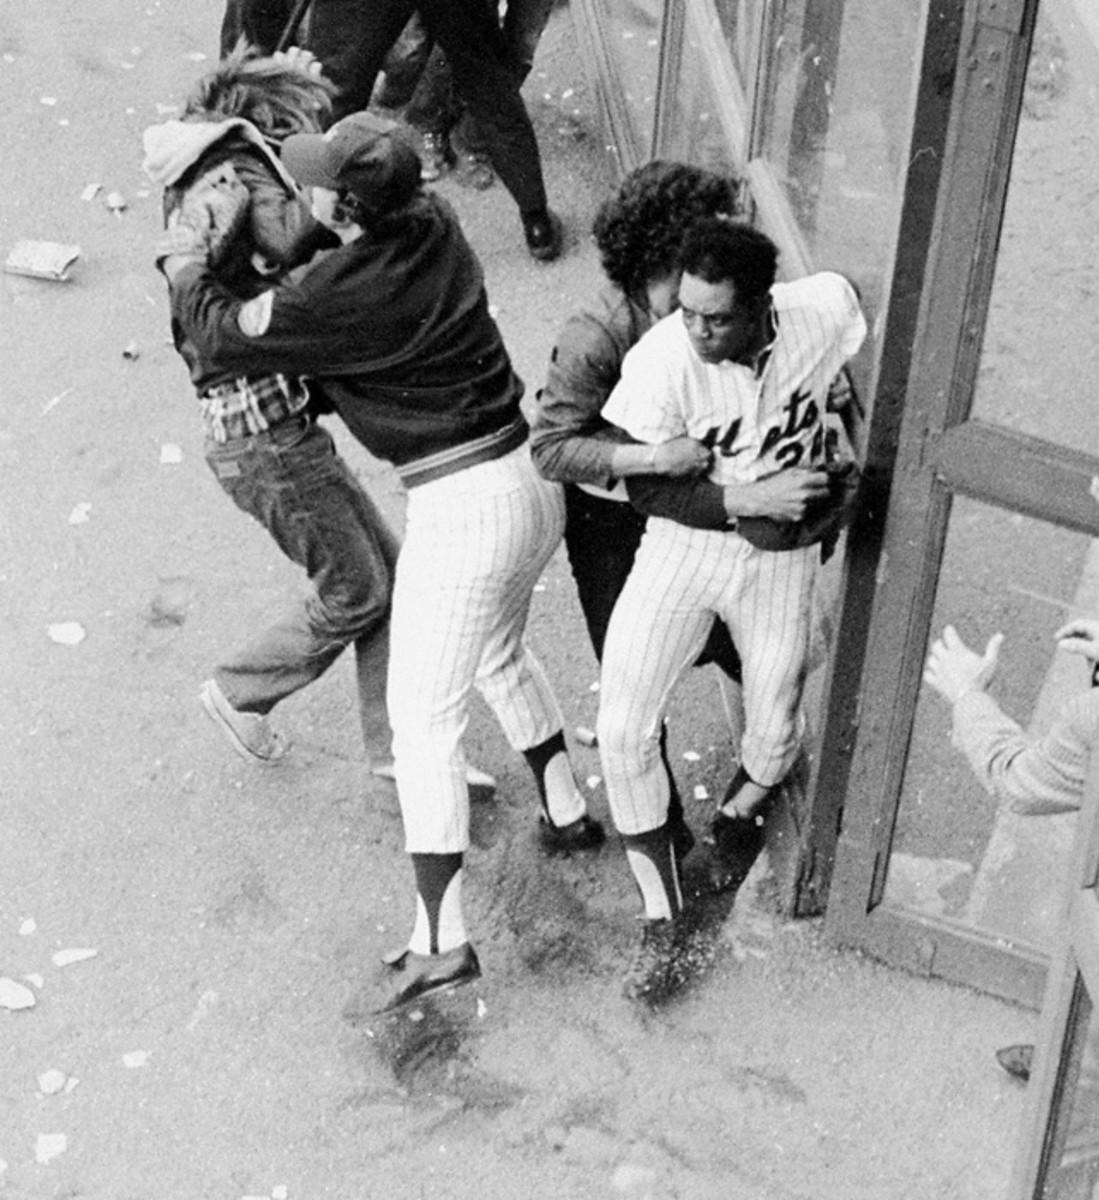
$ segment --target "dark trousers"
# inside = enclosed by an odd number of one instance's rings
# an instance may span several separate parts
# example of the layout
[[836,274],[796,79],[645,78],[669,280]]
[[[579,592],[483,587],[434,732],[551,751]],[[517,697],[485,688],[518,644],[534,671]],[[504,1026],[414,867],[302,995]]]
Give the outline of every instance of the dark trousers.
[[336,102],[336,117],[367,108],[378,72],[414,11],[418,10],[429,36],[438,44],[450,64],[457,90],[486,135],[486,150],[498,175],[524,215],[544,211],[547,201],[538,145],[520,90],[520,81],[496,15],[486,0],[313,0],[309,46],[339,90]]
[[220,35],[220,53],[223,58],[232,51],[241,37],[267,55],[273,52],[286,25],[294,5],[292,0],[227,0]]
[[263,525],[287,558],[304,569],[310,583],[304,595],[287,603],[275,618],[219,663],[214,675],[230,704],[243,711],[266,713],[284,698],[323,675],[350,643],[355,646],[364,741],[372,758],[389,757],[391,736],[385,702],[392,579],[399,547],[398,539],[337,451],[329,433],[306,416],[298,416],[256,436],[225,443],[206,442],[206,459],[215,477],[237,507]]

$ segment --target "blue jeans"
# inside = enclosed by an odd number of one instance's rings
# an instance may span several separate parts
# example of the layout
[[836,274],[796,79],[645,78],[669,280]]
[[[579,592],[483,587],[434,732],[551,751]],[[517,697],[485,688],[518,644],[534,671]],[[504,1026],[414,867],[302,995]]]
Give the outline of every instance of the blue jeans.
[[254,518],[269,532],[285,556],[305,570],[310,584],[303,598],[289,603],[273,622],[219,664],[214,676],[232,706],[242,711],[266,714],[281,700],[316,679],[330,667],[349,643],[355,644],[363,734],[371,757],[389,757],[391,737],[384,697],[388,662],[389,620],[393,574],[399,546],[398,539],[337,452],[332,437],[309,416],[294,416],[266,433],[225,443],[206,442],[206,459],[217,480],[239,509]]

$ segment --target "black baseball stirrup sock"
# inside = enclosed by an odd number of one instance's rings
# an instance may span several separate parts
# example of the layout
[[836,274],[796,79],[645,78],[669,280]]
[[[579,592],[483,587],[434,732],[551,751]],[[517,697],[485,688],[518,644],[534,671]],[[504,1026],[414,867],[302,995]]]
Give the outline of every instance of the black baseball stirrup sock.
[[545,779],[546,768],[551,760],[558,754],[567,752],[563,731],[559,731],[537,746],[527,749],[522,752],[534,775],[542,808],[548,819],[549,815]]
[[[664,824],[658,828],[638,834],[621,835],[647,914],[660,911],[665,904],[671,917],[678,916],[683,906],[677,862],[673,849],[668,825]],[[635,855],[651,864],[652,870],[640,870]],[[646,894],[659,888],[663,895]]]
[[463,855],[459,853],[436,854],[412,853],[411,857],[418,894],[423,904],[427,916],[430,940],[430,954],[438,953],[439,918],[442,901],[448,886],[463,864]]
[[662,721],[659,741],[660,755],[667,777],[669,788],[669,798],[667,812],[667,821],[670,828],[683,824],[684,820],[684,813],[681,795],[679,791],[672,771],[667,748],[667,723]]

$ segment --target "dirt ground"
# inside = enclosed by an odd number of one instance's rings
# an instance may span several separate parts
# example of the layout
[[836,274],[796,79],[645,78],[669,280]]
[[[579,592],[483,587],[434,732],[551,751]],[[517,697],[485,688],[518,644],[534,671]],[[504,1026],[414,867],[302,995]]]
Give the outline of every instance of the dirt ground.
[[[0,203],[3,249],[22,236],[78,243],[83,251],[68,285],[0,275],[0,663],[0,974],[31,986],[35,1007],[0,1013],[0,1195],[15,1200],[176,1200],[414,1198],[845,1200],[921,1197],[991,1200],[1004,1194],[1024,1093],[994,1067],[991,1048],[1033,1036],[1035,1015],[958,988],[916,980],[826,945],[817,923],[777,917],[763,861],[729,912],[706,913],[709,955],[695,987],[676,1005],[650,1014],[620,997],[620,974],[636,931],[634,891],[618,847],[589,858],[546,863],[533,847],[534,789],[484,711],[474,712],[469,757],[499,777],[495,798],[477,800],[466,897],[485,979],[404,1019],[380,1021],[370,1013],[386,992],[380,954],[407,934],[413,903],[395,795],[361,770],[350,663],[280,707],[278,721],[296,742],[291,761],[266,773],[235,760],[204,721],[196,694],[219,648],[244,635],[297,580],[259,531],[231,509],[202,464],[195,401],[167,336],[163,286],[149,262],[158,204],[139,172],[141,129],[161,119],[214,54],[220,6],[208,0],[183,8],[150,0],[41,0],[32,11],[0,15],[1,144],[10,175]],[[585,232],[609,178],[567,11],[556,12],[528,89],[569,254],[549,267],[530,262],[508,197],[444,184],[483,260],[499,321],[522,376],[535,388],[558,324],[598,283],[598,264]],[[536,593],[531,638],[559,692],[567,728],[595,723],[595,669],[561,553]],[[686,791],[716,792],[731,763],[726,716],[713,677],[699,671],[677,701],[672,736]],[[348,458],[396,520],[403,500],[392,473],[341,437]],[[607,817],[595,753],[575,748],[597,814]],[[67,948],[97,952],[65,966],[52,957]],[[54,640],[71,622],[84,634],[74,645]],[[42,1091],[41,1075],[61,1071],[60,1091]],[[699,795],[691,809],[699,827],[710,802]]]

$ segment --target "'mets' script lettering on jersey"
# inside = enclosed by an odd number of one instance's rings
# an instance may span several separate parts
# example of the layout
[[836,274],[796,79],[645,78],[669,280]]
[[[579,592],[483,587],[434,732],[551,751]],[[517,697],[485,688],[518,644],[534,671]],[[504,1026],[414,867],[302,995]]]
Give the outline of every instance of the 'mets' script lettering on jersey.
[[[823,448],[824,433],[819,406],[809,391],[797,388],[780,411],[785,416],[764,429],[758,452],[760,458],[771,454],[779,467],[793,467],[806,459],[810,462],[819,461]],[[723,430],[716,426],[709,428],[700,440],[708,447],[724,457],[731,458],[748,446],[733,449],[744,422],[738,416]]]

